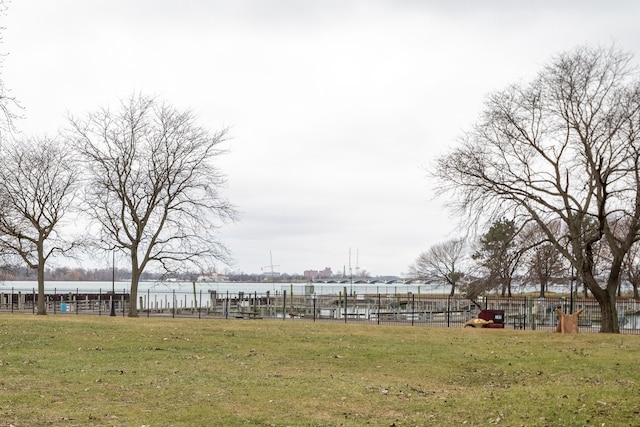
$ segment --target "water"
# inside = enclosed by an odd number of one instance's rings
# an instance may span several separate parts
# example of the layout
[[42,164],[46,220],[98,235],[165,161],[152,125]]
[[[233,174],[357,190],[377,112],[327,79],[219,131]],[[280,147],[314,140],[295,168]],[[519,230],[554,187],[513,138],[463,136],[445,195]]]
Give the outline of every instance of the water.
[[[450,291],[450,285],[443,283],[416,284],[386,283],[274,283],[270,282],[252,283],[232,283],[196,282],[196,293],[208,293],[215,290],[218,294],[236,294],[240,292],[264,294],[268,291],[272,294],[280,294],[285,290],[289,295],[293,289],[293,294],[310,294],[337,295],[345,291],[350,295],[379,294],[400,294],[413,293],[417,295],[421,293],[448,295]],[[85,282],[67,281],[50,281],[45,283],[45,294],[76,292],[105,293],[112,291],[112,281]],[[188,293],[193,294],[193,282],[156,281],[140,282],[138,292],[141,295],[148,293],[166,294],[175,292],[179,294]],[[10,293],[12,288],[17,292],[31,292],[37,289],[37,281],[6,281],[0,283],[0,293]],[[129,292],[130,281],[116,281],[113,285],[116,293]],[[564,285],[549,287],[548,292],[568,292],[568,287]],[[514,292],[537,292],[537,287],[528,287],[524,289],[514,289]]]
[[[333,294],[337,295],[345,290],[350,294],[376,294],[413,293],[417,294],[421,292],[440,293],[444,294],[448,292],[448,287],[419,284],[371,284],[355,283],[351,284],[321,283],[306,284],[302,283],[289,284],[285,283],[220,283],[196,282],[196,293],[215,291],[219,294],[236,294],[240,292],[264,294],[267,292],[280,294],[285,291],[290,294],[292,289],[295,294],[312,293],[327,295]],[[114,288],[116,293],[129,292],[130,281],[102,282],[50,281],[45,283],[45,293],[63,293],[74,292],[87,293],[110,292]],[[193,293],[193,282],[140,282],[138,290],[139,295],[149,292],[161,294],[170,293]],[[6,281],[0,283],[0,292],[5,293],[16,292],[37,292],[37,281]]]
[[[402,294],[413,293],[417,295],[421,292],[438,293],[448,293],[448,287],[437,288],[431,285],[377,284],[346,283],[348,284],[302,283],[291,284],[281,283],[217,283],[195,282],[195,292],[193,282],[172,282],[140,282],[138,289],[138,297],[143,299],[143,306],[164,307],[186,307],[205,306],[211,292],[215,291],[220,299],[227,296],[235,298],[239,293],[265,295],[268,291],[272,296],[281,295],[286,291],[288,296],[295,295],[337,295],[346,291],[349,295]],[[45,293],[60,295],[63,300],[67,294],[99,293],[105,295],[114,289],[116,294],[129,293],[130,283],[126,281],[108,282],[94,282],[51,281],[45,283]],[[37,281],[7,281],[0,283],[0,293],[8,294],[25,293],[37,293]]]

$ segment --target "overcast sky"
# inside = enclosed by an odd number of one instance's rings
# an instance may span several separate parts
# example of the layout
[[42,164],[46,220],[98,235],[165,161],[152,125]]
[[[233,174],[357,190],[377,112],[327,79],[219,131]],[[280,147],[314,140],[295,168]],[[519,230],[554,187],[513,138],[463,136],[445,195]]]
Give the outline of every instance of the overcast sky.
[[640,1],[549,1],[280,0],[13,0],[3,20],[4,82],[24,108],[24,118],[16,124],[25,135],[54,134],[66,125],[67,112],[77,116],[100,107],[113,106],[136,91],[159,96],[180,108],[193,108],[201,123],[213,130],[230,127],[229,151],[218,164],[229,180],[224,194],[242,212],[239,222],[224,227],[221,238],[234,255],[233,271],[255,273],[269,269],[271,253],[275,270],[292,274],[311,269],[364,269],[374,276],[403,274],[421,252],[438,243],[458,236],[455,216],[442,210],[442,200],[435,199],[425,170],[477,119],[487,94],[515,82],[529,80],[552,55],[584,44],[609,46],[613,43],[640,58]]

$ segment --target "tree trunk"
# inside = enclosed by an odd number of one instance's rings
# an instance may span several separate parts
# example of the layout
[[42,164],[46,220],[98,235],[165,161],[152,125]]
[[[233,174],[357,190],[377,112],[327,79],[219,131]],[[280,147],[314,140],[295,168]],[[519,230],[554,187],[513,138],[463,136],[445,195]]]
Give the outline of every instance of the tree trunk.
[[138,317],[137,302],[137,296],[138,288],[141,272],[141,270],[138,264],[137,253],[137,249],[132,250],[131,262],[132,268],[132,272],[130,288],[130,300],[129,304],[128,317]]
[[640,301],[640,294],[638,288],[638,284],[636,283],[632,283],[633,289],[633,297],[635,301]]
[[37,315],[46,315],[45,287],[44,278],[45,272],[44,249],[43,244],[41,241],[37,248],[38,256],[37,274],[38,288],[38,298]]
[[46,306],[44,283],[44,273],[39,271],[38,272],[38,291],[37,314],[40,315],[47,315]]
[[615,306],[616,301],[615,294],[613,295],[606,291],[607,297],[604,301],[600,301],[601,315],[601,327],[600,332],[615,333],[620,333],[616,304]]
[[595,282],[595,278],[590,280],[585,280],[585,284],[589,288],[599,304],[601,312],[601,323],[600,332],[605,333],[620,333],[616,304],[615,289],[614,287],[612,293],[610,289],[603,289]]
[[135,273],[137,274],[132,274],[132,277],[130,289],[130,299],[129,304],[128,317],[138,317],[138,313],[136,301],[137,301],[137,295],[139,279],[139,273]]

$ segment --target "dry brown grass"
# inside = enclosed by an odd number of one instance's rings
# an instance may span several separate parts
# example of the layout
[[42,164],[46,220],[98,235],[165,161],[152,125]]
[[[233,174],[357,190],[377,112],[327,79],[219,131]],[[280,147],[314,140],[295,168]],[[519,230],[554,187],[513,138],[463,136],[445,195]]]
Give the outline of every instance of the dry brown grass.
[[198,426],[203,425],[326,426],[524,425],[529,426],[582,425],[634,425],[640,414],[640,381],[637,364],[640,336],[590,334],[564,335],[545,332],[463,328],[450,329],[286,320],[244,320],[138,319],[80,316],[1,315],[0,320],[0,425],[29,426]]

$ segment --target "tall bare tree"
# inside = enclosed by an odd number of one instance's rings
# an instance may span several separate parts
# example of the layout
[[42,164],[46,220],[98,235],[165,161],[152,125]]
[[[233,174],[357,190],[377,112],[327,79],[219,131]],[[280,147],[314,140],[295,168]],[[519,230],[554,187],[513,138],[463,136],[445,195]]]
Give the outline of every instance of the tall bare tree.
[[453,239],[431,246],[428,250],[420,254],[413,265],[409,267],[412,275],[418,278],[424,278],[434,276],[444,281],[451,286],[450,295],[454,295],[458,283],[464,276],[462,265],[465,258],[465,243],[464,239]]
[[130,289],[131,302],[128,315],[137,318],[137,291],[141,274],[153,262],[168,271],[176,271],[188,265],[202,265],[207,262],[226,261],[228,253],[217,237],[217,230],[224,221],[235,217],[236,211],[219,193],[225,181],[214,162],[223,151],[219,148],[226,135],[226,130],[213,133],[197,125],[192,111],[181,111],[155,98],[139,95],[122,102],[118,113],[103,109],[79,119],[71,118],[72,131],[69,135],[85,163],[88,180],[85,198],[86,210],[92,221],[99,226],[97,242],[105,250],[121,250],[130,257],[132,275]]
[[45,264],[54,254],[67,253],[77,246],[79,242],[66,239],[60,234],[63,218],[73,207],[78,179],[78,174],[70,152],[60,145],[59,141],[47,138],[41,138],[6,143],[2,150],[3,160],[0,165],[0,248],[10,253],[16,254],[31,268],[37,271],[38,291],[38,314],[46,314],[44,287]]
[[[524,221],[535,221],[558,251],[571,263],[580,278],[598,301],[601,309],[601,331],[618,333],[619,327],[615,303],[624,257],[638,237],[640,221],[640,84],[631,54],[612,48],[581,47],[555,56],[530,84],[514,84],[488,97],[485,110],[476,126],[462,138],[459,145],[437,160],[435,174],[440,184],[440,193],[455,196],[451,206],[463,212],[470,219],[479,220],[483,215],[494,218],[507,212]],[[607,281],[602,285],[596,280],[594,249],[600,241],[605,241],[611,252]],[[564,233],[556,236],[548,225],[554,221],[562,222]],[[625,224],[624,232],[615,225],[621,221]]]

